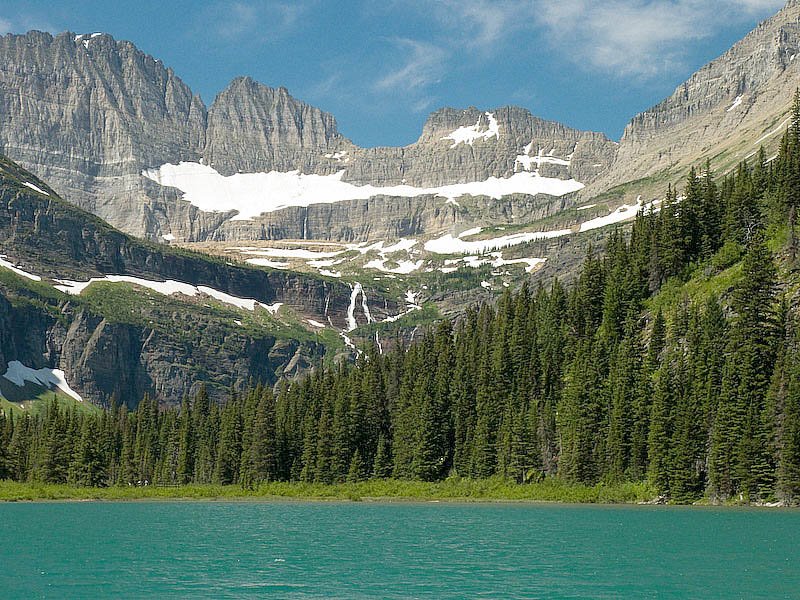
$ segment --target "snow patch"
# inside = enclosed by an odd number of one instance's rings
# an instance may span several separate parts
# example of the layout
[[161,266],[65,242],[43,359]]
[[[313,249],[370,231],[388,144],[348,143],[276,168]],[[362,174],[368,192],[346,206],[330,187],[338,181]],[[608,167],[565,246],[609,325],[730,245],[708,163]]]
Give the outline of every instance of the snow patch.
[[162,239],[163,239],[169,242],[175,241],[176,238],[175,237],[173,234],[169,233],[170,234],[166,234],[162,235]]
[[[519,233],[485,240],[467,241],[460,238],[471,232],[465,232],[456,237],[449,234],[426,242],[425,250],[437,254],[483,254],[491,250],[503,248],[533,241],[562,237],[573,233],[571,229]],[[605,216],[595,218],[580,224],[577,231],[583,232],[630,220],[636,217],[639,210],[646,206],[640,194],[635,204],[619,206],[616,210]]]
[[154,281],[128,276],[109,275],[101,278],[93,278],[88,281],[83,282],[64,280],[57,280],[60,285],[53,286],[58,290],[71,295],[79,295],[92,284],[98,282],[124,283],[141,286],[163,295],[172,295],[179,294],[192,297],[202,294],[213,298],[225,304],[231,305],[244,310],[254,311],[256,306],[260,306],[273,314],[280,308],[281,303],[270,306],[253,299],[237,297],[206,286],[198,286],[173,280],[161,281]]
[[569,167],[571,166],[571,155],[569,160],[556,157],[553,156],[554,148],[545,156],[543,148],[539,148],[537,155],[531,157],[531,153],[534,143],[532,140],[523,150],[523,154],[516,156],[514,168],[516,172],[518,166],[527,171],[531,171],[538,170],[542,164],[551,164]]
[[405,297],[405,302],[406,300],[407,305],[419,307],[418,302],[419,293],[416,293],[411,290],[407,290]]
[[7,366],[7,370],[3,377],[19,387],[24,387],[26,382],[29,382],[50,389],[54,387],[78,401],[83,403],[83,398],[68,385],[63,370],[44,368],[36,370],[26,366],[18,361],[10,361]]
[[[454,143],[449,148],[454,148],[462,143],[472,145],[478,140],[487,140],[493,138],[499,138],[499,125],[493,113],[487,112],[478,119],[475,125],[471,126],[463,126],[454,131],[441,139],[444,140],[450,140]],[[482,125],[484,115],[488,119],[488,124],[485,129]]]
[[401,238],[398,242],[385,248],[381,247],[380,254],[390,254],[395,252],[404,251],[408,251],[412,249],[418,243],[416,239],[411,239]]
[[469,237],[480,234],[483,230],[483,227],[476,227],[471,229],[468,229],[458,234],[458,238],[462,238]]
[[267,310],[271,315],[275,316],[283,305],[283,303],[278,302],[271,305],[269,305],[261,304],[261,306]]
[[756,146],[770,137],[784,130],[787,124],[788,125],[792,118],[792,116],[788,116],[778,127],[767,133],[757,140],[753,145]]
[[338,256],[345,251],[329,252],[321,252],[298,248],[264,248],[242,247],[235,247],[227,249],[240,252],[242,254],[253,256],[259,256],[275,258],[290,258],[305,259],[309,260],[314,259],[326,259]]
[[244,262],[256,266],[260,266],[272,268],[277,269],[289,269],[289,263],[277,261],[270,260],[270,259],[255,258],[253,259],[248,259]]
[[349,159],[345,159],[348,153],[347,151],[339,151],[334,153],[325,153],[324,157],[341,163],[343,160],[348,163]]
[[472,268],[478,268],[484,265],[490,265],[495,268],[499,268],[509,265],[523,264],[527,265],[525,269],[527,273],[532,273],[541,265],[547,261],[543,258],[534,258],[504,259],[501,252],[494,252],[487,256],[465,256],[464,258],[444,261],[447,266],[441,269],[444,272],[451,272],[456,269],[450,266],[462,263],[466,266]]
[[16,274],[34,281],[41,281],[42,279],[40,276],[29,273],[21,269],[17,266],[7,260],[7,255],[0,255],[0,266],[10,270]]
[[739,106],[742,104],[743,97],[744,96],[741,95],[737,96],[733,103],[726,111],[726,112],[730,112],[734,110]]
[[590,205],[585,205],[577,208],[576,210],[580,211],[587,210],[593,208],[594,208],[598,205],[596,204],[588,204]]
[[357,185],[342,181],[344,170],[328,175],[303,174],[298,171],[259,173],[241,173],[225,177],[209,166],[196,163],[182,162],[177,165],[166,164],[157,169],[144,170],[141,175],[163,186],[175,187],[184,193],[183,198],[201,210],[209,212],[235,211],[234,220],[249,220],[261,214],[293,206],[304,207],[314,204],[336,203],[351,200],[362,200],[381,195],[400,197],[416,197],[422,195],[432,195],[454,200],[466,195],[491,197],[497,199],[513,194],[562,196],[583,189],[584,185],[573,179],[565,180],[540,176],[536,173],[518,172],[507,178],[491,177],[483,181],[422,188],[406,185],[389,186]]
[[425,245],[425,250],[437,254],[481,254],[490,250],[512,246],[533,241],[554,238],[566,235],[572,232],[567,228],[566,230],[530,232],[514,234],[485,240],[467,241],[448,235],[428,241]]
[[413,290],[408,290],[405,295],[406,309],[405,311],[397,315],[388,317],[384,319],[384,323],[397,321],[401,318],[417,310],[422,310],[422,307],[418,304],[420,295],[421,294],[413,292]]
[[319,274],[325,276],[335,278],[340,278],[342,277],[342,273],[338,271],[333,271],[325,269],[319,269]]
[[386,266],[387,259],[375,259],[365,264],[363,268],[378,270],[387,273],[399,274],[406,275],[418,270],[423,266],[424,262],[423,260],[415,261],[397,261],[397,267],[391,268]]
[[641,195],[639,195],[635,204],[631,205],[624,205],[619,207],[613,212],[603,217],[599,217],[582,223],[580,226],[580,232],[583,232],[626,221],[635,218],[639,210],[644,206]]
[[260,305],[266,308],[267,306],[253,299],[247,299],[239,298],[209,287],[203,286],[198,286],[198,291],[211,297],[225,304],[231,305],[245,310],[254,311],[256,306]]
[[29,182],[23,182],[23,185],[43,195],[50,196],[50,194],[45,191],[34,184]]
[[326,328],[326,325],[322,323],[312,319],[307,319],[307,323],[316,328]]

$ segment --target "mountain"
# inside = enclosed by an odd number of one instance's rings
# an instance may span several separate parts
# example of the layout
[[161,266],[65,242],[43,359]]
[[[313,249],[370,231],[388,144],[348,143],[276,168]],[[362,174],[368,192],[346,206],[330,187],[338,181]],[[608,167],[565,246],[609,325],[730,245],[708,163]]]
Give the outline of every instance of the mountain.
[[147,392],[166,405],[179,403],[184,395],[204,384],[212,398],[222,399],[229,391],[256,382],[272,385],[282,378],[292,377],[347,350],[349,332],[364,323],[390,321],[408,310],[405,302],[395,301],[370,288],[355,288],[329,278],[247,267],[195,253],[137,240],[59,198],[50,186],[12,162],[0,156],[0,363],[6,375],[0,378],[0,396],[22,398],[16,387],[53,388],[93,403],[107,403],[113,398],[134,407]]
[[[616,146],[601,134],[582,132],[536,118],[523,108],[507,107],[491,111],[444,109],[431,115],[418,142],[403,148],[359,148],[339,133],[334,117],[291,97],[285,88],[272,89],[245,77],[234,80],[208,107],[169,69],[131,44],[104,34],[81,35],[33,33],[0,37],[0,57],[7,68],[0,71],[0,151],[50,182],[64,197],[128,233],[152,239],[173,238],[186,241],[304,238],[362,241],[442,231],[460,223],[489,225],[486,215],[458,209],[457,199],[466,193],[502,199],[503,213],[513,212],[515,223],[531,222],[563,208],[559,199],[591,182],[609,166]],[[215,195],[209,199],[190,192],[193,185],[209,180],[216,182]],[[245,178],[245,174],[273,174],[271,181]],[[189,163],[177,176],[168,166]],[[507,179],[499,193],[491,178]],[[241,196],[245,186],[247,198],[229,202],[231,193]]]
[[703,67],[678,87],[672,95],[653,107],[635,116],[625,129],[614,162],[603,175],[580,193],[586,199],[613,189],[619,199],[633,199],[639,194],[654,196],[663,193],[666,183],[679,181],[690,167],[708,159],[717,172],[728,172],[740,161],[753,157],[764,144],[770,157],[775,156],[781,136],[789,122],[789,100],[800,83],[800,64],[795,60],[800,51],[800,1],[790,0],[780,12],[762,23],[724,54]]
[[[2,368],[16,362],[32,371],[59,370],[79,394],[100,403],[116,395],[132,406],[144,392],[158,393],[170,404],[203,381],[216,393],[251,379],[272,385],[370,340],[382,352],[398,334],[410,341],[421,326],[516,287],[528,277],[573,279],[589,245],[603,247],[608,225],[630,221],[640,209],[663,197],[668,184],[684,180],[688,167],[708,158],[716,172],[726,172],[764,146],[773,155],[788,121],[789,97],[800,81],[794,59],[800,46],[800,3],[792,1],[721,57],[700,70],[663,102],[633,119],[618,145],[597,133],[579,131],[537,118],[521,107],[441,109],[429,116],[416,143],[400,148],[359,148],[339,132],[334,116],[246,77],[235,79],[208,107],[167,67],[129,43],[104,34],[54,36],[38,32],[0,37],[0,150],[19,164],[3,159],[0,214],[4,315]],[[127,368],[139,375],[111,375]],[[189,322],[189,338],[179,331]]]

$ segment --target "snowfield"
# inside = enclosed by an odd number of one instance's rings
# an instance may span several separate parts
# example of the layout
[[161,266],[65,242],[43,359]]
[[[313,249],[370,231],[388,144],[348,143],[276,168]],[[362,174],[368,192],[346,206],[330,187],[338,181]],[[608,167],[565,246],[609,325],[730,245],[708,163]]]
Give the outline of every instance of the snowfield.
[[23,185],[43,195],[49,196],[50,194],[45,191],[34,184],[29,182],[23,182]]
[[623,222],[635,218],[637,214],[645,205],[642,201],[641,194],[637,199],[636,203],[631,205],[622,205],[608,215],[602,217],[598,217],[582,223],[578,231],[583,232]]
[[583,189],[584,185],[573,179],[565,180],[540,176],[536,173],[520,172],[506,178],[491,177],[483,181],[423,188],[406,185],[389,186],[357,185],[342,181],[345,170],[326,176],[297,172],[242,173],[225,177],[209,166],[197,163],[182,162],[177,165],[169,164],[142,172],[143,176],[163,186],[175,187],[184,193],[184,199],[205,212],[237,212],[233,220],[249,220],[261,214],[289,207],[306,207],[313,204],[326,204],[354,200],[363,200],[382,195],[398,197],[413,197],[431,195],[454,201],[465,195],[490,197],[496,199],[513,194],[562,196]]
[[532,140],[523,150],[523,154],[517,156],[515,162],[515,170],[519,167],[527,171],[534,171],[539,169],[542,164],[550,164],[569,167],[571,166],[571,155],[568,159],[564,159],[553,156],[553,150],[545,156],[543,148],[539,148],[537,155],[533,156],[531,154],[534,142]]
[[636,204],[628,205],[623,205],[607,215],[589,220],[580,224],[577,230],[568,229],[521,233],[483,240],[469,241],[460,239],[480,231],[478,229],[466,231],[456,237],[450,234],[429,241],[424,245],[425,250],[437,254],[483,254],[491,250],[503,248],[539,240],[550,239],[566,236],[574,232],[584,232],[615,224],[621,223],[635,218],[640,209],[648,205],[642,201],[642,197],[638,196]]
[[44,368],[36,370],[26,366],[18,361],[10,361],[7,366],[7,370],[3,377],[19,387],[24,387],[27,381],[28,382],[50,389],[54,387],[78,401],[83,402],[83,398],[69,386],[65,378],[63,370]]
[[240,298],[206,286],[197,286],[173,280],[162,281],[164,282],[147,280],[135,277],[110,275],[102,278],[93,278],[88,281],[82,282],[63,280],[57,280],[59,285],[53,286],[62,292],[73,295],[79,295],[92,284],[98,282],[124,283],[141,286],[163,295],[169,295],[180,294],[191,297],[203,294],[213,298],[225,304],[231,305],[244,310],[254,311],[257,305],[275,315],[283,304],[277,303],[270,306],[253,299]]
[[529,232],[514,234],[485,240],[467,241],[449,234],[426,242],[425,250],[437,254],[481,254],[492,250],[516,245],[533,241],[554,238],[570,234],[572,230],[566,230]]
[[473,145],[476,140],[487,140],[493,138],[499,138],[499,125],[493,113],[487,112],[484,114],[488,121],[488,126],[484,129],[481,124],[483,116],[480,117],[474,126],[463,126],[454,131],[441,139],[444,140],[450,140],[453,142],[450,148],[454,148],[463,143],[469,145]]
[[495,268],[498,268],[509,265],[523,264],[527,265],[525,269],[528,273],[534,272],[538,267],[547,261],[543,258],[536,258],[504,259],[501,252],[493,252],[486,256],[468,256],[458,259],[453,259],[444,261],[446,266],[440,269],[444,272],[452,272],[458,269],[451,266],[461,264],[471,268],[478,268],[484,265],[490,265]]
[[16,274],[34,281],[41,281],[41,277],[37,275],[29,273],[19,268],[15,265],[7,260],[7,257],[4,255],[0,255],[0,266],[10,270]]

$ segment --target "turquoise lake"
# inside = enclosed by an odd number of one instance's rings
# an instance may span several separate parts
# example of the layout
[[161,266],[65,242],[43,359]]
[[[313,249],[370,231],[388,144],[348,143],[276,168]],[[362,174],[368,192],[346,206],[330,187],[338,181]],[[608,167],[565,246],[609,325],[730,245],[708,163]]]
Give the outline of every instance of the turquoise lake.
[[25,503],[0,505],[0,540],[3,550],[0,584],[2,598],[421,598],[800,598],[800,512],[787,510],[491,504],[163,502],[93,503]]

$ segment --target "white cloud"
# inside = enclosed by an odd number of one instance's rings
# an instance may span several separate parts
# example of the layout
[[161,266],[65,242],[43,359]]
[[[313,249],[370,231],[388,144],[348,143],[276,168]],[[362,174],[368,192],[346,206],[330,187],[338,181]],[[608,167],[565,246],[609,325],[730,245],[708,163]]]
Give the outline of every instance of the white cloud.
[[265,0],[215,2],[200,13],[199,26],[214,33],[221,38],[231,41],[240,41],[247,37],[259,42],[282,37],[293,30],[303,16],[311,7],[314,1],[277,2]]
[[714,2],[699,0],[609,0],[600,3],[589,0],[561,0],[557,2],[542,2],[539,7],[538,21],[545,29],[552,42],[562,49],[571,50],[573,58],[579,62],[620,75],[654,75],[679,69],[690,51],[692,43],[709,37],[728,26],[760,16],[767,17],[783,5],[783,0],[721,0]]
[[752,12],[759,13],[766,11],[776,11],[782,7],[785,3],[784,0],[734,0],[730,3],[739,7]]
[[439,81],[445,69],[445,64],[448,56],[446,51],[434,44],[405,38],[397,38],[391,41],[405,53],[405,60],[400,66],[379,78],[375,85],[375,90],[387,92],[417,93],[434,83]]
[[14,17],[0,17],[0,35],[11,33],[23,34],[32,30],[43,31],[52,33],[56,33],[61,29],[54,26],[46,20],[32,14],[19,14]]
[[474,48],[490,48],[513,32],[532,27],[535,23],[537,4],[534,0],[441,0],[438,5],[437,18],[450,29],[460,32],[459,42]]
[[712,36],[731,25],[767,17],[782,7],[785,0],[450,0],[440,0],[433,5],[422,0],[400,0],[400,4],[413,7],[430,18],[447,32],[450,47],[495,56],[508,52],[515,35],[524,34],[530,47],[546,45],[578,64],[624,76],[668,73],[681,68],[694,43]]

